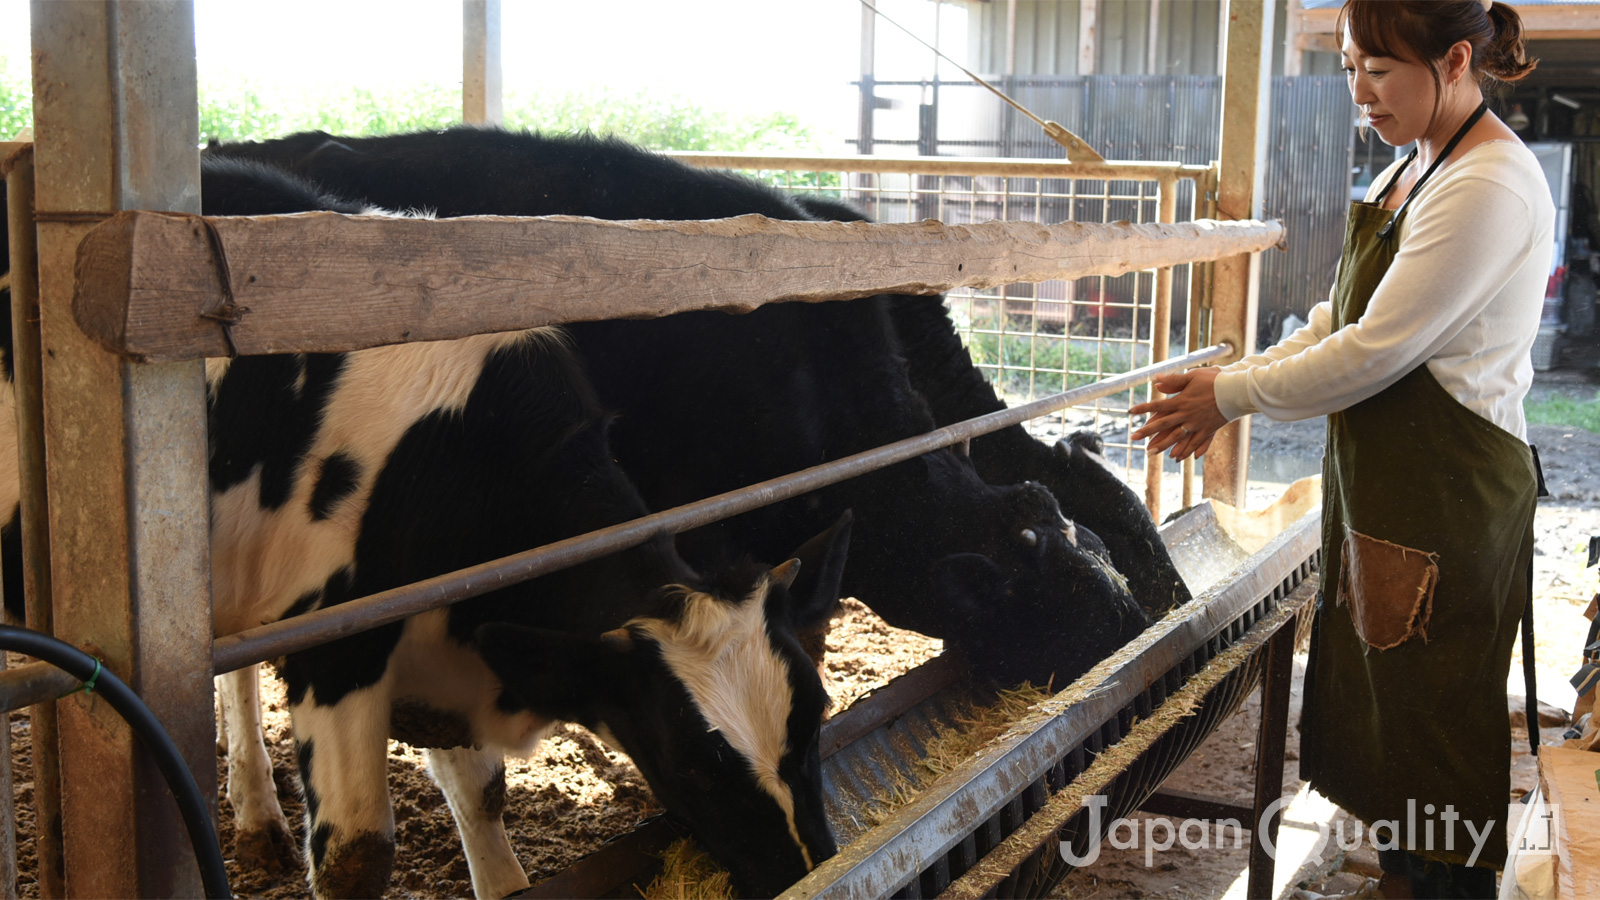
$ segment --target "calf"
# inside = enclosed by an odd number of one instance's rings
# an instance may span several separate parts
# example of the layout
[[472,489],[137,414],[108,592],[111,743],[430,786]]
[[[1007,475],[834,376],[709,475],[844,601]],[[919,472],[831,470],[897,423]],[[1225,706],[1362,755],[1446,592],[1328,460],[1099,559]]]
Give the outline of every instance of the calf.
[[[682,536],[678,547],[692,562],[711,562],[748,553],[768,559],[849,507],[855,510],[854,543],[843,586],[893,624],[943,638],[999,679],[1070,680],[1139,632],[1148,623],[1096,535],[1063,517],[1054,497],[1039,484],[986,485],[966,459],[942,451]],[[612,435],[614,450],[650,505],[662,509],[934,429],[935,419],[909,379],[885,297],[841,303],[767,305],[749,314],[687,313],[654,320],[579,323],[568,329],[604,403],[623,412]],[[395,208],[428,208],[441,216],[573,214],[605,218],[707,219],[754,213],[782,219],[813,218],[790,198],[746,178],[688,167],[615,140],[460,128],[435,132],[352,139],[311,132],[264,143],[214,146],[207,154],[271,160],[341,193]],[[693,423],[693,439],[661,441],[683,423]]]
[[[306,806],[311,888],[319,896],[380,896],[394,858],[394,825],[384,772],[388,737],[428,749],[429,767],[456,817],[477,896],[501,897],[528,885],[502,827],[503,751],[526,753],[557,720],[578,721],[632,756],[668,812],[683,820],[747,895],[774,895],[836,851],[822,808],[817,737],[827,697],[794,636],[832,611],[850,527],[847,515],[775,570],[736,561],[703,578],[677,555],[671,537],[660,534],[641,546],[289,656],[283,662]],[[339,603],[644,515],[647,508],[611,456],[608,417],[559,329],[534,330],[341,353],[208,360],[214,611],[219,635]],[[202,194],[207,214],[263,214],[315,209],[362,210],[317,194],[308,184],[255,163],[210,159],[202,167]],[[230,728],[230,738],[260,741],[258,729]],[[250,714],[235,702],[229,719]]]

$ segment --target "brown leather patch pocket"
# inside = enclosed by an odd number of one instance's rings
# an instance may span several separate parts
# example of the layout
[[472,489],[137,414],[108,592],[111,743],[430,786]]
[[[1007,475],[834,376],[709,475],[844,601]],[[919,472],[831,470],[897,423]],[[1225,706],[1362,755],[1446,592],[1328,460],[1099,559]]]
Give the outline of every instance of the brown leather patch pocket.
[[1346,535],[1341,548],[1341,575],[1337,604],[1348,604],[1355,630],[1369,646],[1382,650],[1390,649],[1418,634],[1427,641],[1426,629],[1431,615],[1434,590],[1438,580],[1437,554],[1406,547],[1359,533],[1346,526]]

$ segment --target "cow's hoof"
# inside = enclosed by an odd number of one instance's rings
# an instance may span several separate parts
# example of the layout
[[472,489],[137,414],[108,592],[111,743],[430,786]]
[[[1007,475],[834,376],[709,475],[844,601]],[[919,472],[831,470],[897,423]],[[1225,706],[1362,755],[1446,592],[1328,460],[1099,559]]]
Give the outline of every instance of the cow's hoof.
[[238,832],[235,837],[234,858],[242,866],[277,875],[300,870],[303,865],[296,841],[285,822],[276,822],[266,827]]
[[317,865],[312,879],[314,892],[317,897],[332,900],[339,898],[372,898],[381,897],[388,883],[393,867],[395,855],[395,845],[392,839],[373,832],[363,832],[337,844],[329,844]]

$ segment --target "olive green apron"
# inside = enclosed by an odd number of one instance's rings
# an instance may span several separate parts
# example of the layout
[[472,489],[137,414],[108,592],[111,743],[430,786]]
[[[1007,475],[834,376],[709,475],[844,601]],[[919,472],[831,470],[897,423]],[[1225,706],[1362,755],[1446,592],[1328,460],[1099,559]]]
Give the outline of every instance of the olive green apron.
[[[1314,622],[1301,725],[1301,774],[1316,789],[1370,826],[1382,820],[1395,822],[1400,847],[1430,859],[1464,864],[1474,848],[1463,822],[1494,825],[1475,864],[1500,867],[1505,859],[1511,737],[1505,691],[1511,650],[1529,594],[1536,484],[1535,461],[1527,444],[1458,403],[1422,364],[1377,395],[1329,416],[1324,478],[1322,589]],[[1397,252],[1398,237],[1379,237],[1385,226],[1405,212],[1354,202],[1350,210],[1333,305],[1334,331],[1358,320]],[[1462,819],[1452,824],[1453,848],[1445,844],[1446,806]],[[1388,826],[1382,826],[1379,840],[1390,841]]]

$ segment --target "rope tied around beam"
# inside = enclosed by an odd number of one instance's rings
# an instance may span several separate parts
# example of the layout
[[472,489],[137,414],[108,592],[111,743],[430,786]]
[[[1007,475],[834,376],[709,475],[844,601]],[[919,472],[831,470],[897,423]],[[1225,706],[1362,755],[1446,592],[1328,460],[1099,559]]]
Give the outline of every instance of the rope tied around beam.
[[213,222],[203,216],[187,216],[202,224],[205,230],[223,295],[223,301],[216,309],[199,314],[201,318],[219,323],[230,359],[237,358],[239,354],[231,329],[242,322],[244,316],[251,312],[250,308],[238,305],[235,294],[228,260],[224,244]]

